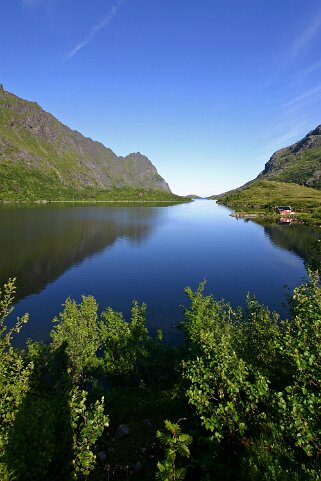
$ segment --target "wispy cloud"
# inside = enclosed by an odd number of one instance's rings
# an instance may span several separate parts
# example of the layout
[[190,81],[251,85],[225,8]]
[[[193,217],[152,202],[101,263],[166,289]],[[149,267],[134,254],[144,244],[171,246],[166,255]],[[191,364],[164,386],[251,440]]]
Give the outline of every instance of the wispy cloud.
[[300,82],[308,77],[313,73],[321,68],[321,61],[318,61],[314,63],[307,66],[303,69],[296,72],[294,78],[293,82]]
[[269,156],[276,150],[282,148],[286,146],[290,143],[296,141],[302,134],[306,129],[309,124],[307,121],[303,120],[301,122],[297,122],[292,126],[287,129],[282,131],[280,127],[280,132],[278,136],[275,136],[274,129],[271,131],[266,139],[266,143],[263,146],[261,150],[262,158],[264,154],[265,159],[269,154]]
[[[261,147],[258,151],[258,155],[257,160],[266,162],[269,157],[277,150],[293,143],[304,136],[308,131],[313,129],[316,125],[320,123],[319,110],[318,106],[320,105],[321,97],[321,84],[319,83],[306,90],[299,92],[295,95],[289,98],[286,102],[275,105],[274,114],[275,122],[272,128],[262,136]],[[317,63],[314,68],[317,69]]]
[[305,50],[306,48],[312,41],[320,30],[321,28],[321,12],[320,10],[316,16],[315,16],[313,21],[308,24],[293,44],[290,51],[290,55],[292,59],[296,58],[299,54]]
[[[263,89],[268,89],[273,86],[278,84],[281,79],[288,77],[289,82],[300,82],[317,70],[321,65],[320,61],[308,66],[304,69],[297,71],[297,59],[300,55],[304,59],[303,55],[316,38],[317,34],[321,31],[321,10],[319,10],[310,21],[305,23],[305,25],[288,47],[282,51],[280,51],[275,60],[277,67],[273,69],[271,74],[260,87]],[[291,72],[293,66],[295,66],[296,73],[293,78],[293,73]]]
[[69,52],[66,59],[71,59],[75,55],[83,48],[91,42],[95,36],[100,30],[108,28],[108,27],[113,19],[117,14],[120,8],[125,0],[118,0],[112,7],[104,18],[100,22],[93,26],[89,34],[71,50]]
[[310,99],[315,99],[316,94],[318,94],[321,90],[321,84],[318,84],[312,88],[299,95],[298,95],[287,102],[282,106],[285,107],[292,107],[297,105],[301,106],[303,101],[306,101]]

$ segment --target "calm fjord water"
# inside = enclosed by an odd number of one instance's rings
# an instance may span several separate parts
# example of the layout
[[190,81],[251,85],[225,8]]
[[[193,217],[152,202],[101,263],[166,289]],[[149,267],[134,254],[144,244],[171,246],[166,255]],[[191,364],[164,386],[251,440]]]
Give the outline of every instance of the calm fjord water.
[[246,222],[229,217],[229,210],[211,201],[199,200],[192,203],[168,206],[88,206],[8,208],[0,209],[1,237],[0,277],[1,284],[11,276],[17,276],[18,294],[15,315],[30,314],[30,321],[23,329],[21,337],[48,340],[52,319],[61,309],[61,305],[68,296],[80,300],[82,294],[93,294],[102,308],[108,305],[128,316],[132,299],[147,303],[148,325],[152,331],[162,328],[171,342],[175,342],[180,336],[172,326],[182,319],[182,312],[179,306],[187,302],[184,291],[186,285],[196,288],[201,280],[207,279],[206,291],[219,299],[224,298],[234,305],[243,305],[247,292],[254,293],[259,301],[286,314],[286,308],[282,307],[286,294],[285,285],[292,289],[299,284],[306,275],[303,258],[319,234],[318,230],[297,225],[285,226],[272,225],[264,227],[253,222]]

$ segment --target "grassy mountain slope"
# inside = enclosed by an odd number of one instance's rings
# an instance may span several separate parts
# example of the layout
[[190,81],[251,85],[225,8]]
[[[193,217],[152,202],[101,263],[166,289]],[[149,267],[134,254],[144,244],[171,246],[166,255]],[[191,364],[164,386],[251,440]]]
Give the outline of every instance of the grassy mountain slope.
[[236,207],[242,206],[246,208],[273,208],[277,205],[290,205],[295,209],[298,205],[308,208],[314,207],[316,203],[321,203],[321,192],[315,189],[291,183],[285,184],[282,182],[274,181],[260,180],[248,185],[247,187],[229,192],[220,196],[219,199],[220,203],[226,203],[231,206]]
[[[78,132],[72,130],[58,121],[55,117],[43,110],[38,104],[24,100],[0,88],[0,199],[6,200],[67,199],[84,199],[105,196],[104,192],[118,189],[125,190],[125,197],[132,198],[132,189],[143,189],[158,190],[165,194],[171,193],[168,185],[147,157],[139,153],[133,153],[125,157],[117,157],[115,153],[101,144],[83,136]],[[169,200],[170,195],[163,196]]]
[[265,165],[264,170],[259,174],[258,179],[277,180],[277,181],[290,182],[315,188],[321,189],[321,124],[316,129],[310,132],[300,141],[288,147],[282,149],[274,153],[270,159]]
[[[321,190],[321,124],[317,128],[307,134],[303,139],[288,147],[279,150],[274,153],[266,164],[264,170],[254,179],[240,187],[224,193],[215,195],[208,197],[211,199],[223,199],[234,195],[235,192],[237,196],[239,191],[250,187],[259,180],[268,181],[272,180],[280,182],[291,183],[319,189]],[[286,185],[283,190],[287,190]]]
[[297,212],[299,219],[321,224],[321,191],[292,183],[287,183],[269,180],[257,180],[240,189],[235,190],[219,196],[218,202],[243,212],[259,212],[274,215],[274,207],[277,205],[290,205],[295,212]]

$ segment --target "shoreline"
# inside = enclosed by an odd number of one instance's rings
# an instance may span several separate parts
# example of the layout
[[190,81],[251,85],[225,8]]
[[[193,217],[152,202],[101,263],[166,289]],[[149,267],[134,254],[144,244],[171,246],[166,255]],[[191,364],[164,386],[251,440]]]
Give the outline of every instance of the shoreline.
[[82,204],[92,204],[103,203],[101,204],[110,203],[135,203],[139,204],[150,203],[169,203],[167,204],[188,203],[192,200],[185,200],[187,201],[181,200],[50,200],[22,201],[5,201],[1,200],[0,203],[0,207],[6,205],[10,205],[33,204],[37,205],[60,204],[73,203]]
[[[268,221],[273,222],[281,221],[282,217],[281,215],[275,215],[267,213],[259,212],[241,212],[235,211],[231,213],[230,212],[229,216],[237,219],[264,221]],[[291,215],[284,217],[290,220],[289,224],[292,223],[312,226],[315,227],[321,227],[321,222],[314,219],[308,219],[300,218],[300,213],[296,213]],[[231,209],[232,207],[225,204],[220,204]]]

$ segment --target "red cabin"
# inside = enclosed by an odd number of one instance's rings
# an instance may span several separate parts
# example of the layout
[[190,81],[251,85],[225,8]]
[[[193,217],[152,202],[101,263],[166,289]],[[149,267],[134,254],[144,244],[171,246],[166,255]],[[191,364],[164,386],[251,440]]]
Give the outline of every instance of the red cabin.
[[278,214],[283,215],[288,215],[292,214],[292,208],[289,206],[276,206],[275,209]]

